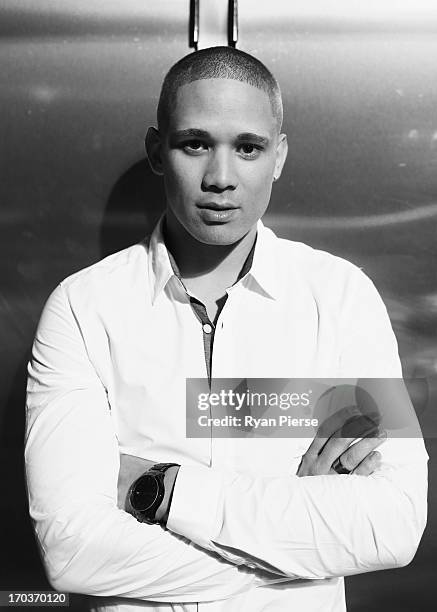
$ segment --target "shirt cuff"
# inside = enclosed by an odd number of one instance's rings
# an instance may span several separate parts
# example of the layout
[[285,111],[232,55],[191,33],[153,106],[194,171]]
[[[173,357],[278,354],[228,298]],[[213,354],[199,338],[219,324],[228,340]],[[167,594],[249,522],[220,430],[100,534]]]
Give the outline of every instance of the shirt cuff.
[[203,466],[181,466],[176,479],[170,511],[167,523],[167,529],[181,535],[206,548],[222,528],[223,480],[221,473]]

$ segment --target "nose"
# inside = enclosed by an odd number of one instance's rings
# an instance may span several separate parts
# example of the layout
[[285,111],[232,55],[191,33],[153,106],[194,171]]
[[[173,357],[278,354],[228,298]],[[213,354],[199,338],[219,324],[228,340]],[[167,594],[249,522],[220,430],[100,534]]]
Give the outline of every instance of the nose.
[[235,190],[237,186],[237,179],[232,152],[229,152],[223,148],[218,148],[212,152],[208,157],[208,161],[202,181],[202,191],[222,192],[228,190]]

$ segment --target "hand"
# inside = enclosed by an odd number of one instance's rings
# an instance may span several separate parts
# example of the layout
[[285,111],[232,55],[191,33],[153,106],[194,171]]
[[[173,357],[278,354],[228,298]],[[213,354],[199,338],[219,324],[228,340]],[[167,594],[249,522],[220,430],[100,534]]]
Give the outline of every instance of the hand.
[[[377,424],[368,416],[361,414],[356,406],[343,408],[328,418],[321,424],[313,441],[303,457],[297,473],[298,476],[307,476],[333,474],[337,475],[336,471],[331,467],[338,457],[343,467],[358,475],[368,476],[380,466],[380,453],[374,450],[386,439],[386,433],[380,430]],[[351,446],[351,443],[360,438],[362,439]]]

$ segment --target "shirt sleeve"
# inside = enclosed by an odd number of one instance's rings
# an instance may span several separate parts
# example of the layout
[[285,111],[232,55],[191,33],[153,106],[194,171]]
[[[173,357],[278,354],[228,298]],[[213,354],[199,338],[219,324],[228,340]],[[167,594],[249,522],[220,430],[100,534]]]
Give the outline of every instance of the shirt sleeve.
[[188,602],[226,599],[250,588],[257,580],[255,576],[192,544],[187,539],[155,526],[141,524],[124,511],[117,508],[117,482],[119,467],[119,450],[105,390],[86,353],[85,346],[62,284],[53,291],[46,304],[39,323],[28,368],[25,461],[30,511],[50,582],[57,590],[108,596],[112,595],[166,602]]
[[[428,457],[419,431],[417,436],[390,438],[378,448],[382,456],[382,466],[370,476],[334,475],[303,477],[254,478],[245,474],[216,472],[212,478],[207,468],[182,467],[178,475],[168,522],[169,529],[184,535],[201,546],[219,553],[226,559],[279,573],[290,578],[320,579],[404,566],[411,561],[416,551],[426,523],[427,471]],[[370,280],[356,268],[350,267],[353,271],[345,288],[338,320],[340,344],[340,375],[345,378],[398,378],[402,376],[396,341],[384,304]],[[212,483],[221,483],[216,491]],[[208,493],[199,496],[199,491]]]

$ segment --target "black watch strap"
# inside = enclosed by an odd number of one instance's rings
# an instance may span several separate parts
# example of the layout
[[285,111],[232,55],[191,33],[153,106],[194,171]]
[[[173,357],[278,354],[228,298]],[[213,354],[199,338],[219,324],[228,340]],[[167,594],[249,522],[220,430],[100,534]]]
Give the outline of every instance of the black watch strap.
[[179,468],[179,464],[173,463],[157,463],[152,466],[149,470],[149,472],[152,471],[157,471],[163,473],[169,468],[174,466],[178,466]]

